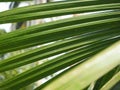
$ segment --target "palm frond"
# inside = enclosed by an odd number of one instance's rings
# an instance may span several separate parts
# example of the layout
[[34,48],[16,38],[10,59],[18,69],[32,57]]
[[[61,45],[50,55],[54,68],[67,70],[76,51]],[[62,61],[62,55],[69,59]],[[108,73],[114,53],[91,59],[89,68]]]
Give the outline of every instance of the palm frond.
[[[91,83],[96,82],[94,86],[94,90],[101,90],[108,87],[115,85],[118,81],[119,68],[120,60],[120,4],[120,0],[108,0],[104,1],[98,0],[76,0],[72,1],[68,0],[69,1],[53,2],[44,4],[27,6],[5,11],[0,13],[0,24],[32,20],[36,19],[54,17],[63,15],[78,14],[80,16],[55,21],[37,25],[33,26],[23,29],[19,29],[15,31],[1,35],[0,36],[0,54],[3,54],[14,51],[24,49],[35,46],[39,46],[36,48],[6,59],[1,61],[0,62],[0,72],[4,72],[10,70],[42,60],[51,57],[57,56],[57,57],[47,61],[33,68],[14,77],[4,81],[4,82],[0,83],[0,90],[17,90],[28,85],[48,76],[53,74],[61,70],[63,70],[61,74],[48,81],[34,90],[82,90],[91,84]],[[70,66],[71,68],[64,70]],[[8,1],[10,0],[5,0]]]

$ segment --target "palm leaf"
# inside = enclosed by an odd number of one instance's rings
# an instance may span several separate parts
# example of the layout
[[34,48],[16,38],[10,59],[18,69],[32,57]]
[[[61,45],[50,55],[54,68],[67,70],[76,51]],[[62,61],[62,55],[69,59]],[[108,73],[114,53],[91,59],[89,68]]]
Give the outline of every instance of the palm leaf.
[[[81,90],[83,89],[92,82],[94,81],[116,66],[120,64],[120,59],[116,56],[116,57],[115,59],[114,55],[117,55],[119,56],[120,52],[117,52],[115,51],[120,49],[120,41],[118,41],[118,42],[114,44],[114,45],[103,51],[87,61],[82,64],[79,65],[74,68],[63,74],[46,86],[41,89],[44,90],[65,90],[67,85],[68,86],[70,86],[66,88],[69,90],[70,88],[70,90],[74,89],[77,90]],[[115,75],[115,78],[118,82],[119,78],[119,72],[118,75]],[[113,49],[114,46],[114,51]]]
[[[120,1],[116,0],[109,0],[105,1],[97,0],[87,0],[78,1],[80,0],[68,1],[70,0],[62,2],[53,2],[45,4],[35,5],[23,7],[5,11],[0,13],[0,24],[24,21],[43,18],[47,18],[57,16],[73,14],[80,14],[80,16],[60,20],[42,24],[29,27],[24,29],[20,29],[0,36],[0,54],[3,54],[17,50],[23,49],[39,45],[43,45],[27,52],[8,58],[4,60],[0,61],[0,72],[3,72],[17,68],[31,63],[46,59],[47,58],[52,57],[56,55],[57,57],[53,59],[47,61],[42,64],[35,67],[14,77],[4,81],[4,82],[0,83],[0,90],[17,90],[28,85],[48,76],[53,74],[61,70],[64,70],[62,74],[59,75],[42,85],[35,89],[38,90],[82,90],[92,83],[92,82],[96,81],[94,89],[98,90],[106,88],[112,88],[109,86],[114,86],[118,81],[118,73],[114,73],[117,67],[120,63],[120,33]],[[102,82],[98,86],[98,81]],[[66,72],[65,68],[66,68],[69,68]],[[111,45],[116,42],[117,44]],[[111,73],[110,77],[107,76]],[[72,69],[68,67],[73,67]],[[108,46],[113,45],[110,47]],[[114,83],[111,82],[114,81]]]
[[94,90],[100,90],[104,85],[105,84],[117,73],[120,71],[120,66],[118,66],[112,70],[102,77],[96,81],[96,83],[94,87]]
[[[89,3],[89,1],[87,5],[85,5],[78,7],[75,6],[71,7],[68,8],[68,7],[58,9],[48,10],[47,12],[47,10],[36,12],[31,12],[33,13],[29,12],[26,13],[23,11],[25,13],[21,14],[23,13],[16,15],[17,14],[13,15],[15,14],[9,15],[8,13],[7,18],[5,17],[0,18],[0,23],[3,24],[1,23],[6,23],[20,21],[33,20],[31,19],[45,18],[57,16],[70,14],[88,12],[95,11],[106,10],[115,9],[119,9],[120,7],[120,2],[119,4],[120,0],[118,3],[118,0],[113,2],[113,0],[112,1],[112,2],[106,4],[102,4],[103,2],[102,3],[98,1],[98,5],[94,5],[94,1],[93,3]],[[16,11],[17,10],[14,10],[14,14]],[[3,15],[5,16],[4,13]],[[71,5],[70,3],[69,5]],[[37,8],[39,8],[38,6]],[[43,6],[42,8],[44,8]],[[30,9],[31,11],[31,8]]]

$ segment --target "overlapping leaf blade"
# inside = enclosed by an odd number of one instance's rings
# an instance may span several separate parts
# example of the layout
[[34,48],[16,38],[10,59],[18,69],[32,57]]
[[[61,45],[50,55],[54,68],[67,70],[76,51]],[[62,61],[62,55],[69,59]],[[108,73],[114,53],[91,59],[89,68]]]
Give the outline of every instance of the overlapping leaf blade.
[[[105,50],[97,55],[94,56],[94,57],[87,61],[82,64],[78,65],[76,68],[72,69],[58,77],[59,78],[55,79],[50,83],[44,87],[40,88],[43,90],[53,89],[54,90],[71,90],[73,89],[78,90],[83,89],[88,85],[105,74],[106,73],[108,72],[120,64],[120,58],[119,56],[120,52],[116,50],[120,50],[120,41],[118,41],[118,42],[109,48]],[[116,77],[119,78],[119,76]],[[65,86],[70,86],[68,87]],[[113,49],[114,46],[114,50]],[[114,56],[115,54],[115,58]],[[118,80],[117,78],[116,80]],[[113,53],[114,52],[114,55]],[[54,86],[55,85],[57,86]]]
[[17,67],[27,64],[43,59],[49,57],[53,55],[55,55],[66,52],[67,51],[80,47],[85,45],[94,43],[99,41],[100,39],[100,41],[104,39],[108,39],[113,37],[114,38],[116,36],[118,36],[117,38],[119,39],[119,29],[116,29],[119,27],[109,28],[111,27],[105,29],[104,27],[104,30],[101,30],[97,32],[90,32],[87,36],[86,34],[82,36],[76,37],[78,38],[73,38],[72,40],[72,38],[64,40],[59,41],[50,45],[51,46],[47,45],[48,46],[38,48],[30,52],[26,53],[26,52],[20,55],[15,56],[11,58],[1,62],[0,65],[0,72],[4,70],[7,70]]
[[108,73],[96,81],[95,86],[94,84],[94,89],[92,90],[99,90],[111,79],[114,75],[120,71],[120,66],[118,66],[112,70]]
[[20,21],[33,20],[34,19],[45,18],[58,16],[65,15],[78,13],[82,13],[94,11],[106,10],[119,9],[120,9],[120,3],[113,3],[115,4],[110,4],[104,5],[106,4],[100,5],[86,6],[80,7],[70,8],[62,9],[47,11],[30,13],[25,14],[13,15],[5,17],[0,18],[0,22],[1,24],[4,23],[16,22]]
[[77,35],[84,34],[88,32],[95,31],[96,31],[105,27],[112,25],[118,25],[120,22],[120,18],[118,17],[119,18],[114,18],[102,20],[95,21],[86,23],[78,24],[71,26],[64,27],[50,30],[37,33],[33,34],[26,35],[18,37],[10,38],[12,39],[2,40],[0,42],[0,47],[1,51],[0,52],[1,54],[5,52],[16,50],[22,49],[28,47],[37,45],[46,43],[51,42],[53,41],[62,39]]
[[[34,82],[51,74],[56,72],[57,71],[65,68],[74,63],[79,62],[79,60],[82,60],[91,56],[92,55],[93,55],[102,49],[103,49],[111,43],[115,42],[114,38],[113,40],[103,41],[93,44],[90,45],[79,49],[64,55],[53,60],[51,60],[45,63],[34,68],[33,69],[19,75],[7,81],[2,84],[1,83],[1,88],[4,89],[12,89],[14,90],[15,87],[15,89],[18,88],[18,89],[24,86],[29,85],[29,84]],[[7,84],[7,88],[6,86]]]
[[25,13],[37,12],[40,11],[38,12],[45,11],[46,11],[58,9],[62,9],[74,7],[78,7],[85,6],[94,5],[105,4],[116,3],[120,3],[120,1],[116,0],[111,0],[107,1],[103,2],[105,1],[88,0],[89,1],[83,0],[78,1],[80,0],[75,1],[75,0],[74,1],[66,2],[52,3],[43,4],[37,5],[27,6],[25,7],[17,8],[10,10],[5,11],[0,14],[0,17],[3,17],[13,15]]

